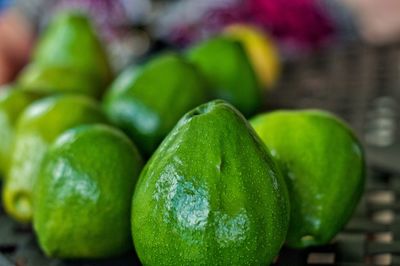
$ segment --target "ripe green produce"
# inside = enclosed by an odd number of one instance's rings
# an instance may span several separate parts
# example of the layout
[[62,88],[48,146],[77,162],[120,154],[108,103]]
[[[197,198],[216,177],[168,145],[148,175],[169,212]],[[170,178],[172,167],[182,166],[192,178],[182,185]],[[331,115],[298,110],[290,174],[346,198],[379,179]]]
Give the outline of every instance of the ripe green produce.
[[106,119],[96,102],[86,97],[77,95],[63,95],[50,97],[37,101],[31,105],[21,114],[16,126],[15,141],[12,149],[10,163],[5,185],[3,188],[3,198],[5,209],[12,217],[22,222],[30,222],[32,217],[32,188],[37,176],[37,172],[50,143],[67,129],[83,124],[87,124],[101,122],[106,122]]
[[112,85],[104,100],[104,107],[111,121],[124,130],[134,141],[138,146],[142,152],[149,156],[157,147],[162,140],[169,132],[183,114],[198,105],[206,101],[206,89],[203,80],[192,65],[187,62],[181,57],[175,54],[164,54],[147,63],[139,69],[135,68],[126,70]]
[[38,96],[18,89],[10,88],[1,89],[0,96],[0,163],[0,177],[4,177],[7,171],[9,163],[12,144],[14,138],[16,121],[22,111],[31,103],[38,98]]
[[258,81],[249,59],[241,43],[229,37],[218,37],[202,43],[192,48],[189,52],[189,58],[199,69],[209,82],[214,97],[226,100],[231,103],[246,115],[251,115],[261,105],[262,99],[262,88]]
[[235,108],[223,101],[218,100],[200,106],[186,114],[158,148],[144,168],[135,189],[132,207],[132,233],[137,254],[144,265],[268,265],[278,253],[286,237],[289,219],[289,204],[286,186],[277,166],[265,146],[243,117]]
[[26,90],[37,91],[44,93],[67,92],[76,92],[96,97],[100,97],[112,78],[112,72],[106,54],[87,17],[82,14],[74,12],[68,12],[66,13],[58,14],[42,35],[37,46],[32,59],[32,63],[23,71],[19,78],[19,85]]
[[265,144],[270,148],[273,155],[280,163],[285,173],[291,202],[291,220],[287,240],[288,245],[295,248],[302,248],[310,246],[327,244],[340,231],[350,218],[361,196],[363,190],[365,167],[363,149],[351,130],[341,121],[329,113],[315,110],[306,110],[302,111],[279,111],[261,115],[252,119],[251,123]]
[[142,167],[141,157],[133,143],[120,131],[105,125],[87,125],[71,129],[62,134],[50,147],[41,167],[35,187],[34,194],[35,209],[34,216],[34,226],[41,247],[47,256],[62,258],[101,258],[118,255],[132,248],[132,241],[130,233],[130,212],[132,195],[136,181]]

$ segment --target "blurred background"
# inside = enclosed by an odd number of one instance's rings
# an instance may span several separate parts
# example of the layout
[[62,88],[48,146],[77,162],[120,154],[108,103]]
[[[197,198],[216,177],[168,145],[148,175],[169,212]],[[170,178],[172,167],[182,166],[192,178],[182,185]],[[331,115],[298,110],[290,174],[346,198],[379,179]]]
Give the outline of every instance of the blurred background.
[[[400,1],[394,0],[252,0],[160,0],[156,1],[144,0],[33,0],[29,1],[0,0],[0,84],[11,83],[28,61],[38,35],[52,16],[62,9],[78,9],[88,14],[92,19],[106,47],[115,72],[119,72],[128,65],[137,63],[160,50],[169,49],[181,49],[217,34],[233,24],[251,25],[264,34],[269,46],[273,47],[269,55],[277,59],[268,66],[270,75],[267,79],[269,89],[264,108],[323,108],[335,112],[352,124],[355,129],[373,152],[369,153],[370,161],[391,169],[400,170],[397,162],[400,158],[399,135],[400,54],[398,43],[400,39]],[[259,45],[254,38],[248,42],[257,49]]]
[[375,45],[383,45],[397,42],[400,37],[400,19],[397,15],[400,8],[400,3],[395,0],[289,0],[284,2],[277,0],[160,0],[156,1],[144,0],[59,0],[55,1],[43,0],[22,1],[14,0],[0,0],[0,29],[2,65],[15,63],[15,70],[8,73],[2,68],[2,80],[10,79],[29,57],[29,53],[35,42],[35,38],[51,17],[59,11],[67,9],[79,9],[90,15],[95,22],[103,40],[108,44],[109,51],[117,69],[158,47],[164,45],[182,48],[211,36],[221,31],[230,24],[243,23],[254,25],[269,35],[278,46],[281,58],[285,61],[329,47],[344,43],[360,41]]

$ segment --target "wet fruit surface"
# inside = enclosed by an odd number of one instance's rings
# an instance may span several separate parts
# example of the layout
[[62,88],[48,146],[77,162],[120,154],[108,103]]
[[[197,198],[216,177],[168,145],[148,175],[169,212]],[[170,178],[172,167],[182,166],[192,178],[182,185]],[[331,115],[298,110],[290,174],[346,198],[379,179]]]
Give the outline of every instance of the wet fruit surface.
[[268,151],[240,113],[229,104],[219,100],[202,105],[186,114],[162,143],[143,170],[135,190],[132,208],[132,231],[135,247],[139,257],[144,265],[265,265],[271,262],[280,250],[286,236],[289,214],[288,197],[283,178]]
[[133,248],[130,232],[130,214],[132,193],[138,176],[142,167],[142,160],[134,144],[119,130],[103,125],[87,125],[71,129],[60,136],[50,148],[43,162],[34,191],[35,210],[34,215],[34,226],[41,247],[48,256],[62,258],[102,258],[121,254]]
[[365,170],[364,155],[361,145],[349,128],[341,121],[332,115],[321,111],[305,110],[307,111],[279,111],[257,116],[250,121],[252,125],[265,144],[270,148],[272,155],[276,158],[285,174],[291,203],[291,220],[286,243],[291,247],[302,248],[310,246],[327,244],[346,224],[353,212],[361,196],[363,189]]

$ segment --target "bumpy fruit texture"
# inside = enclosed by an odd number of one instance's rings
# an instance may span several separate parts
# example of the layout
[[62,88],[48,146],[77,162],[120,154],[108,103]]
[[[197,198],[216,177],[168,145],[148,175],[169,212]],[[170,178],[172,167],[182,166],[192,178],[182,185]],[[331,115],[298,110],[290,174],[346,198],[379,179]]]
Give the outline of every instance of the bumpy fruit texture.
[[0,91],[0,159],[0,178],[5,177],[9,164],[12,146],[14,140],[15,128],[17,119],[24,109],[39,97],[31,93],[10,87]]
[[248,55],[254,70],[255,70],[258,79],[263,86],[268,89],[273,88],[279,78],[281,69],[278,49],[270,38],[262,31],[252,26],[244,24],[235,24],[228,26],[223,33],[241,42],[243,45]]
[[207,80],[214,98],[218,98],[223,99],[231,103],[243,113],[247,115],[253,114],[261,104],[262,100],[262,91],[261,86],[258,81],[249,59],[241,43],[229,37],[217,37],[201,43],[189,50],[188,55],[189,59],[195,64]]
[[143,66],[127,69],[112,85],[104,100],[104,108],[111,121],[124,130],[134,141],[143,153],[149,156],[157,147],[162,140],[169,132],[180,118],[188,111],[198,105],[206,101],[206,87],[201,76],[197,72],[195,68],[181,57],[175,54],[164,54],[152,60]]
[[41,37],[34,53],[31,64],[23,71],[19,78],[19,83],[21,87],[28,90],[37,91],[44,93],[69,92],[76,92],[95,97],[100,97],[112,78],[112,72],[106,54],[87,17],[81,14],[72,12],[58,14],[45,31]]
[[349,220],[361,196],[363,189],[365,171],[364,154],[361,145],[352,132],[346,125],[331,114],[315,110],[305,110],[303,111],[278,111],[258,116],[251,120],[251,123],[260,137],[270,149],[272,154],[280,163],[283,170],[286,174],[286,179],[291,202],[291,220],[287,240],[288,245],[295,248],[303,248],[316,245],[322,245],[330,242]]
[[62,134],[50,147],[41,167],[35,187],[34,194],[35,209],[34,216],[34,227],[41,247],[47,256],[72,259],[81,258],[101,258],[118,255],[127,251],[133,247],[130,232],[130,217],[131,199],[136,181],[142,167],[142,160],[134,144],[119,130],[103,125],[87,125],[71,129]]
[[144,265],[268,265],[278,253],[286,237],[289,219],[288,195],[283,178],[277,166],[265,146],[244,118],[235,108],[223,101],[218,100],[200,106],[186,114],[166,138],[145,166],[138,181],[133,198],[132,211],[132,233],[137,254]]
[[41,163],[50,143],[67,129],[83,124],[87,124],[107,121],[100,108],[96,102],[83,96],[75,95],[63,95],[50,97],[37,101],[24,110],[19,118],[16,126],[15,141],[12,149],[9,169],[3,189],[3,198],[5,209],[12,217],[22,222],[30,222],[32,218],[32,189]]

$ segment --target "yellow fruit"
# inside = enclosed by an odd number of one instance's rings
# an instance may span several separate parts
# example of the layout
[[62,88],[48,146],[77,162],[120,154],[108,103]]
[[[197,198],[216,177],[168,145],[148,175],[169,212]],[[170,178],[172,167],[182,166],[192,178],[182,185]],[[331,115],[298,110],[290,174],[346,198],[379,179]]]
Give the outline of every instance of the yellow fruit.
[[229,36],[239,41],[243,44],[252,64],[260,83],[266,88],[268,89],[272,88],[279,78],[281,69],[278,49],[272,40],[263,32],[253,26],[242,24],[234,24],[225,28],[224,33]]

